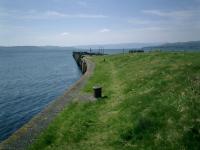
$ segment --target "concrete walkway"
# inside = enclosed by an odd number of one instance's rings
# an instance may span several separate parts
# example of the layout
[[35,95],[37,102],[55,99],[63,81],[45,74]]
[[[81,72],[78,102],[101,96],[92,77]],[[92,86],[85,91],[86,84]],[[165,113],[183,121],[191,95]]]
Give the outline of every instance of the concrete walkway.
[[51,103],[41,112],[33,118],[26,124],[19,129],[12,135],[6,140],[1,143],[0,146],[0,150],[22,150],[27,149],[30,144],[32,144],[43,130],[48,127],[49,124],[58,114],[60,112],[65,108],[67,104],[78,96],[81,96],[79,95],[81,88],[83,88],[84,87],[88,79],[92,74],[95,66],[95,64],[88,59],[86,59],[87,66],[87,70],[85,74],[69,89],[65,92],[63,96],[60,97]]

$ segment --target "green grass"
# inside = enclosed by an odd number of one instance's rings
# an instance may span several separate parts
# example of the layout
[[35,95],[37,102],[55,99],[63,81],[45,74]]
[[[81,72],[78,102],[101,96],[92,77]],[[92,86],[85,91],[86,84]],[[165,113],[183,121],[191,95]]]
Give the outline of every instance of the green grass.
[[98,84],[102,85],[104,98],[95,102],[72,102],[50,125],[40,136],[36,142],[29,148],[33,150],[44,149],[67,149],[90,150],[129,149],[166,149],[173,150],[181,149],[196,150],[200,149],[200,53],[164,53],[154,52],[156,53],[118,55],[94,57],[92,59],[96,64],[94,75],[90,79],[83,92],[92,92],[92,86]]

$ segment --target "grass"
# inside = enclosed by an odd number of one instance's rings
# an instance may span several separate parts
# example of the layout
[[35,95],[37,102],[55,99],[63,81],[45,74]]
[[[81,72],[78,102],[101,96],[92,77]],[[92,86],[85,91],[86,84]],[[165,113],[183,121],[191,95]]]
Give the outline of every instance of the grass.
[[200,53],[175,53],[153,52],[155,53],[133,54],[117,55],[94,57],[92,59],[96,64],[94,75],[90,79],[83,92],[92,92],[92,86],[96,84],[102,85],[105,98],[94,102],[72,102],[49,126],[39,137],[34,144],[30,146],[30,150],[47,149],[53,149],[57,150],[67,149],[90,150],[129,149],[158,149],[175,150],[179,149],[198,150],[200,149],[200,77]]

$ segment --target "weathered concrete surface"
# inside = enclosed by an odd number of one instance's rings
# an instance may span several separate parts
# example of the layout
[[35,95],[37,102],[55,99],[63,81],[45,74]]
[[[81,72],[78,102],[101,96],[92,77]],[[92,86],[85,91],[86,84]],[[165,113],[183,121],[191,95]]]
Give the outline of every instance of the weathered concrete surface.
[[39,134],[41,133],[58,114],[60,112],[64,109],[69,102],[77,97],[77,98],[81,95],[79,94],[81,89],[86,83],[88,79],[92,74],[95,66],[95,64],[88,59],[85,59],[87,66],[87,70],[83,76],[69,89],[65,92],[63,96],[60,97],[51,103],[41,112],[32,119],[26,124],[18,130],[6,140],[1,143],[0,146],[0,150],[22,150],[27,149],[28,146],[34,142]]

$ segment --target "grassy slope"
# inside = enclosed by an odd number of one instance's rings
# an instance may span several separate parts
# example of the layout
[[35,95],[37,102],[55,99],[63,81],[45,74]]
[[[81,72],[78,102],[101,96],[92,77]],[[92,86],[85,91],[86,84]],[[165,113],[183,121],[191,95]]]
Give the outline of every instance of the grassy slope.
[[[97,83],[102,85],[105,98],[99,101],[93,102],[75,102],[66,108],[40,137],[39,140],[29,149],[96,149],[108,150],[111,149],[200,149],[200,100],[200,53],[152,53],[148,54],[132,54],[98,57],[92,58],[96,63],[95,73],[85,88],[84,92],[92,92],[91,87]],[[104,57],[106,61],[103,61]]]

